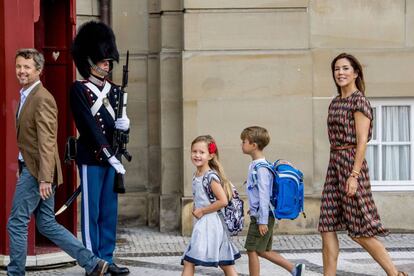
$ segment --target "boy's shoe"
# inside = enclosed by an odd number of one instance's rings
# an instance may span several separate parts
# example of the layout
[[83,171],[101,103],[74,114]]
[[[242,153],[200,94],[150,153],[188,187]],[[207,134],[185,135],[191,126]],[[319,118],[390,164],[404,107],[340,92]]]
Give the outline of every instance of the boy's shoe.
[[305,269],[305,264],[301,263],[297,264],[296,263],[295,269],[293,275],[294,276],[300,276],[304,275]]
[[86,275],[91,276],[104,276],[107,271],[109,263],[103,260],[99,260],[93,271],[91,273],[87,273]]

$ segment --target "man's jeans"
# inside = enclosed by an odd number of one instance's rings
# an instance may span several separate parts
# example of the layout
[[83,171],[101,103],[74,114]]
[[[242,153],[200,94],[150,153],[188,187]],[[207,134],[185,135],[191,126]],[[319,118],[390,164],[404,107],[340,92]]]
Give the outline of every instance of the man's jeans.
[[54,194],[46,200],[41,199],[39,191],[39,185],[37,181],[29,172],[27,167],[23,166],[21,174],[17,182],[13,202],[12,208],[8,222],[8,229],[10,244],[10,262],[7,268],[7,275],[25,275],[25,269],[27,250],[28,225],[32,213],[34,213],[37,227],[40,233],[45,236],[73,258],[77,260],[78,264],[85,269],[88,273],[92,272],[99,260],[91,251],[87,250],[75,236],[55,220],[54,209]]

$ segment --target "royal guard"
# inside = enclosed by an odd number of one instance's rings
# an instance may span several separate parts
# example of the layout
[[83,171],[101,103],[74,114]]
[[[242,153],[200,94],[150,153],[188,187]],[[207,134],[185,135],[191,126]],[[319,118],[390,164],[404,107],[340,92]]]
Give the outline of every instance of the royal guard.
[[125,267],[118,267],[113,260],[113,254],[116,243],[116,235],[118,195],[114,188],[114,183],[117,174],[122,176],[126,173],[114,145],[114,134],[118,132],[129,132],[130,121],[124,112],[119,112],[122,107],[123,92],[120,86],[114,84],[106,78],[112,70],[114,61],[119,62],[119,56],[113,30],[103,23],[91,21],[81,25],[72,45],[72,53],[75,64],[79,72],[84,79],[75,81],[70,90],[70,105],[79,135],[77,142],[77,153],[76,160],[79,170],[82,196],[81,215],[81,223],[82,237],[84,245],[99,257],[109,263],[108,272],[112,275],[124,275],[129,274],[129,269]]

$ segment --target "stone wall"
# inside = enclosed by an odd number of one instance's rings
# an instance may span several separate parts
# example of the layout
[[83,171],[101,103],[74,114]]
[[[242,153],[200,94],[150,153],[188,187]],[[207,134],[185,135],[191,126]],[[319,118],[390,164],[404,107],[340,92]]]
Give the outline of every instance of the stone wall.
[[76,23],[78,27],[84,23],[85,22],[91,20],[99,20],[100,11],[99,10],[99,5],[98,0],[77,0],[76,3],[76,9],[77,19]]
[[[265,152],[268,159],[286,158],[295,163],[305,174],[306,207],[307,219],[280,222],[276,231],[302,233],[315,232],[319,214],[320,196],[325,177],[329,154],[326,126],[327,109],[331,99],[336,93],[330,70],[330,62],[337,54],[346,51],[356,55],[364,66],[368,97],[412,97],[414,62],[414,2],[407,0],[381,0],[375,1],[353,0],[226,0],[112,0],[112,22],[121,55],[121,65],[125,60],[126,49],[130,50],[129,116],[132,122],[130,150],[134,157],[133,162],[127,165],[127,183],[128,193],[120,198],[120,218],[133,220],[138,224],[159,225],[161,231],[179,229],[186,235],[191,234],[192,216],[191,176],[194,170],[189,157],[190,143],[197,135],[210,134],[216,137],[225,171],[244,197],[244,183],[250,159],[241,152],[239,135],[243,128],[252,125],[262,125],[270,131],[272,139]],[[385,225],[395,229],[414,229],[414,224],[402,218],[411,216],[405,207],[413,193],[375,192],[374,196]],[[97,17],[97,1],[78,0],[78,23],[91,17]],[[116,66],[114,81],[121,81],[121,66]]]
[[[241,154],[239,136],[242,129],[250,125],[262,125],[270,131],[272,139],[265,152],[268,159],[286,158],[292,161],[305,173],[306,207],[307,218],[293,221],[281,221],[276,230],[280,232],[315,232],[319,214],[320,196],[325,177],[329,154],[329,144],[326,132],[326,120],[328,105],[336,90],[330,73],[330,60],[344,50],[355,54],[363,64],[367,83],[367,96],[372,97],[413,97],[411,76],[413,59],[412,42],[412,22],[413,4],[409,1],[398,1],[384,0],[372,2],[359,0],[345,1],[320,0],[316,1],[240,1],[210,1],[184,0],[183,102],[184,138],[183,145],[184,163],[184,197],[187,203],[183,208],[183,235],[191,232],[191,176],[194,169],[188,157],[190,142],[197,135],[209,133],[217,139],[224,167],[237,188],[244,193],[244,186],[249,158]],[[414,225],[401,218],[409,216],[408,210],[398,214],[393,210],[401,210],[413,194],[407,193],[374,192],[374,196],[385,225],[395,229],[414,229]]]

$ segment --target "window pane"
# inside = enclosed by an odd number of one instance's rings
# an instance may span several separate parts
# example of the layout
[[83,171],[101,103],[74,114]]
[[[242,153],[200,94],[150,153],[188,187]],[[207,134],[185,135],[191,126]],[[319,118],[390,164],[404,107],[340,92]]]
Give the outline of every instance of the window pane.
[[370,145],[368,145],[366,152],[366,158],[368,165],[369,171],[369,175],[371,180],[379,180],[379,170],[378,165],[379,167],[378,160],[378,146]]
[[372,136],[372,140],[377,140],[377,131],[376,122],[377,124],[376,119],[376,114],[377,108],[375,107],[372,108],[373,112],[373,123]]
[[382,141],[389,142],[395,142],[410,141],[410,106],[383,106],[382,109]]
[[410,180],[410,169],[411,165],[410,154],[410,145],[402,145],[400,146],[383,146],[382,151],[382,180]]

